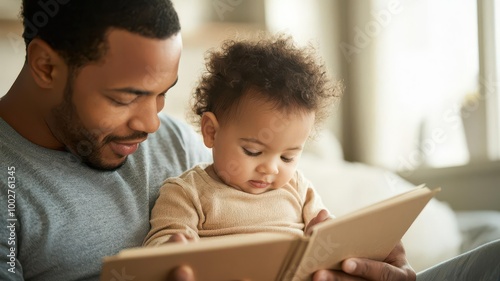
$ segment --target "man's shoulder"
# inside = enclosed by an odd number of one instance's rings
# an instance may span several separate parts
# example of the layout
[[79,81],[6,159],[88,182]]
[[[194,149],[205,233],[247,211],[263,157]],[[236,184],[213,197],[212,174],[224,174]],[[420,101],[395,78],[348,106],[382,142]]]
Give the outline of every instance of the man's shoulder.
[[186,133],[192,131],[194,131],[186,122],[163,113],[160,113],[158,116],[160,120],[161,124],[157,132],[153,133],[156,134],[165,134]]

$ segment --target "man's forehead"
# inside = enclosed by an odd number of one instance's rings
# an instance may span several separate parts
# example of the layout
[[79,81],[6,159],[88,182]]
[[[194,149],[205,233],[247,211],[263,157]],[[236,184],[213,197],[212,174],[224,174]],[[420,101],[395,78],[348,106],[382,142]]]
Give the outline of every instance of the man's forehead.
[[[122,58],[121,56],[130,55],[134,54],[137,57],[152,55],[163,56],[165,57],[178,55],[182,49],[182,39],[180,33],[176,34],[164,39],[149,38],[144,36],[123,30],[117,29],[112,29],[106,34],[107,51],[111,56],[115,56]],[[124,57],[128,59],[132,59],[132,57]]]
[[178,68],[182,46],[181,39],[177,34],[166,39],[155,39],[146,37],[122,30],[113,29],[108,32],[106,43],[106,52],[98,63],[85,66],[83,72],[88,74],[85,79],[92,80],[97,84],[99,80],[107,87],[117,88],[132,87],[136,89],[157,93],[166,89],[176,82],[178,72]]

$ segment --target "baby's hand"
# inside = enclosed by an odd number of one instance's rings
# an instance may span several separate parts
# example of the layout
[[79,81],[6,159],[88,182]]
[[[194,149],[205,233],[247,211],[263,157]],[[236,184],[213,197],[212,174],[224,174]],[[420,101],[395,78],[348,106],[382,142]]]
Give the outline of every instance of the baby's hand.
[[187,238],[184,234],[178,233],[174,234],[166,241],[169,243],[173,242],[176,243],[180,243],[187,244],[191,239]]
[[312,231],[313,226],[330,218],[328,211],[325,208],[318,213],[316,217],[315,217],[309,222],[304,231],[305,235],[309,235],[313,232]]

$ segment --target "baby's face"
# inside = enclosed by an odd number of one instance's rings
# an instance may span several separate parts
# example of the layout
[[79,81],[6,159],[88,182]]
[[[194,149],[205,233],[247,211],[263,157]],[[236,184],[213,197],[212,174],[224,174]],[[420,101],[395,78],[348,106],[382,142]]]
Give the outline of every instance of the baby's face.
[[214,167],[219,178],[227,184],[237,189],[248,193],[259,194],[269,190],[279,188],[289,182],[295,171],[304,146],[314,124],[314,113],[295,112],[287,114],[272,108],[270,104],[260,101],[246,99],[244,103],[240,104],[236,114],[229,121],[223,122],[215,135],[213,149]]

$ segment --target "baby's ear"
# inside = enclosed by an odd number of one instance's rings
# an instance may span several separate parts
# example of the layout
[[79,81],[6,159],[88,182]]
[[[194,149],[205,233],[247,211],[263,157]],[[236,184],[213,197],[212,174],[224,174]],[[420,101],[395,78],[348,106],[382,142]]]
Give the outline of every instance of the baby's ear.
[[204,143],[208,148],[212,148],[214,144],[215,135],[218,129],[219,129],[219,125],[216,116],[211,112],[204,112],[202,116],[201,123],[201,132],[203,136],[203,139]]

